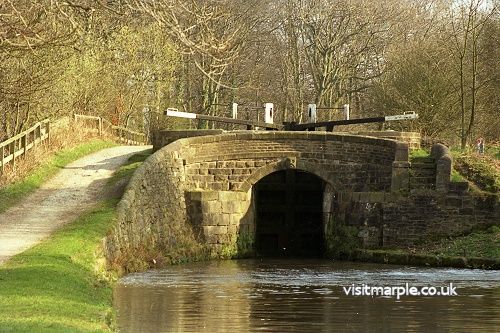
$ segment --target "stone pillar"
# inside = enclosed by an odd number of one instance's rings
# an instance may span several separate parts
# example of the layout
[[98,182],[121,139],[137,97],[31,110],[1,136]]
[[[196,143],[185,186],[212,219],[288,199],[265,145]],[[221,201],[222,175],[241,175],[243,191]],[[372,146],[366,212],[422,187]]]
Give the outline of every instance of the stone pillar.
[[409,189],[409,179],[410,177],[409,172],[410,168],[410,164],[408,160],[408,144],[399,142],[397,144],[395,155],[395,159],[392,165],[391,192],[407,192]]
[[450,182],[452,166],[452,157],[450,153],[448,148],[442,144],[434,144],[431,150],[431,157],[434,158],[436,165],[436,190],[444,193],[448,192]]

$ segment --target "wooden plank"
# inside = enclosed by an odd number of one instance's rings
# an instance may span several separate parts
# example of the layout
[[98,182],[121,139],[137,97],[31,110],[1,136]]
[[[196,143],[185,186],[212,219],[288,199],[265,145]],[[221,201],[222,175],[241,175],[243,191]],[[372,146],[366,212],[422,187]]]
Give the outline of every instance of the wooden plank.
[[32,143],[28,143],[26,147],[27,151],[31,150],[34,146],[34,142],[30,142]]
[[5,149],[3,145],[0,150],[0,155],[1,153],[0,159],[1,173],[3,174],[5,163],[4,159]]
[[3,161],[4,165],[6,165],[11,161],[13,160],[13,154],[6,156]]
[[25,155],[27,151],[27,134],[25,134],[22,139],[22,145],[23,155]]
[[[126,128],[121,126],[113,126],[113,130],[114,129],[130,133],[143,137],[145,137],[145,134],[143,133],[137,132]],[[119,134],[118,136],[120,136]]]
[[28,129],[20,133],[13,137],[12,137],[1,143],[0,142],[0,147],[5,146],[6,146],[16,140],[20,139],[24,134],[28,134],[31,132],[32,132],[39,126],[40,122],[39,122],[35,124],[35,125]]
[[24,149],[20,149],[18,150],[13,154],[14,158],[16,158],[23,155],[24,153]]
[[172,111],[165,111],[165,115],[169,116],[193,119],[205,120],[210,121],[227,123],[257,127],[280,130],[284,128],[284,126],[279,124],[275,124],[248,120],[244,120],[224,117],[220,117],[207,115],[197,114],[184,112]]
[[141,144],[146,142],[146,135],[143,133],[136,132],[128,129],[124,127],[118,126],[113,125],[110,121],[102,117],[74,114],[75,121],[78,121],[79,119],[86,120],[97,120],[97,130],[100,135],[110,130],[111,134],[116,137],[119,142],[123,142],[127,144]]
[[[1,152],[1,160],[0,164],[2,172],[3,172],[5,166],[10,162],[15,163],[16,158],[24,155],[37,144],[44,141],[49,138],[49,134],[48,129],[50,125],[50,120],[46,119],[42,121],[37,123],[27,130],[1,143],[0,142]],[[5,147],[9,147],[9,155],[5,157]],[[32,135],[34,139],[31,143],[28,139]]]
[[97,116],[82,115],[78,114],[74,114],[75,119],[75,121],[77,117],[78,118],[92,120],[98,120],[101,118]]
[[299,131],[317,128],[325,127],[331,129],[335,126],[341,125],[360,124],[365,123],[386,122],[385,117],[374,117],[372,118],[363,118],[346,120],[330,121],[311,123],[299,124],[289,123],[285,125],[285,130]]

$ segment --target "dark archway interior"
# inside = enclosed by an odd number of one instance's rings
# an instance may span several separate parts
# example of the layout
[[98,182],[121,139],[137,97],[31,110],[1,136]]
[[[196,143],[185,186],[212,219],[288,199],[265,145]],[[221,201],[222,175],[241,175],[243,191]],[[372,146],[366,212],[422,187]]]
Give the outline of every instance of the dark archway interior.
[[321,257],[324,251],[323,204],[323,198],[325,183],[322,179],[310,173],[297,170],[283,170],[268,175],[255,184],[254,189],[256,216],[256,250],[257,256],[274,257]]

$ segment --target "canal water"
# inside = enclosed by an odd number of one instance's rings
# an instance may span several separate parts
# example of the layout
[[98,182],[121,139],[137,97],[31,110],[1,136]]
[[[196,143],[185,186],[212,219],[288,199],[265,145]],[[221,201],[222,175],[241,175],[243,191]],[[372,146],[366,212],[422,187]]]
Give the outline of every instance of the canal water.
[[[155,332],[323,332],[500,332],[500,273],[496,271],[411,267],[318,260],[255,260],[220,261],[173,266],[163,270],[156,270],[125,276],[115,288],[115,304],[119,329],[121,333]],[[351,287],[405,287],[407,283],[409,287],[436,287],[438,291],[452,283],[458,296],[401,296],[399,300],[395,297],[346,295],[345,290]]]

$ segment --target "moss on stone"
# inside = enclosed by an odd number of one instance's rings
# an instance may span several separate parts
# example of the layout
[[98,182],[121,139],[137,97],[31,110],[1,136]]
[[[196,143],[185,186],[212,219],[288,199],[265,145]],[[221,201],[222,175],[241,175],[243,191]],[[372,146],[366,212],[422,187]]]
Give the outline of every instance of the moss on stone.
[[254,255],[255,251],[255,237],[253,234],[247,233],[243,233],[238,236],[237,243],[237,258],[246,258],[251,257]]
[[346,225],[340,221],[336,221],[332,218],[327,227],[325,238],[325,253],[327,257],[339,259],[349,259],[353,253],[360,245],[360,241],[358,237],[359,230],[355,227]]

